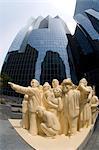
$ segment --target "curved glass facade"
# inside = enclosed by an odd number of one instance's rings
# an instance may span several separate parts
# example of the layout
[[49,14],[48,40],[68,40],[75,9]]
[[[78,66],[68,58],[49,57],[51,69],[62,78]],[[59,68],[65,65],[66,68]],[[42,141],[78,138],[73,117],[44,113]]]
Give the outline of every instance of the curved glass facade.
[[40,77],[41,84],[44,84],[45,80],[49,82],[50,82],[55,78],[57,78],[61,83],[62,81],[62,80],[66,78],[65,68],[64,61],[63,62],[60,56],[57,52],[49,51],[47,51],[44,60],[41,65],[41,71],[42,69]]
[[[77,0],[76,4],[75,15],[74,17],[77,23],[77,24],[74,36],[72,37],[75,39],[78,51],[78,58],[76,58],[77,65],[79,66],[80,70],[77,75],[82,78],[83,77],[88,78],[86,79],[90,82],[89,83],[96,86],[96,93],[99,97],[99,0]],[[75,59],[75,56],[74,57]]]
[[[39,53],[38,58],[36,65],[36,71],[35,76],[37,80],[40,80],[41,68],[41,64],[43,61],[46,54],[46,52],[50,50],[51,51],[58,52],[63,62],[64,62],[65,68],[66,73],[67,77],[70,77],[70,69],[68,60],[68,56],[66,48],[68,43],[67,36],[66,38],[66,33],[63,25],[61,19],[53,18],[49,18],[48,24],[48,28],[33,30],[30,35],[28,39],[28,44],[37,49]],[[45,23],[45,20],[44,21]]]
[[87,10],[85,11],[89,19],[90,19],[93,26],[98,33],[99,33],[99,12],[96,11],[92,9]]
[[76,0],[76,5],[75,14],[73,15],[81,14],[85,15],[85,10],[89,9],[93,9],[97,11],[99,11],[99,0]]
[[90,20],[86,17],[81,14],[79,14],[75,16],[75,18],[76,22],[84,28],[84,29],[89,35],[92,39],[93,40],[98,39],[99,41],[99,34],[98,33],[94,28]]
[[[66,25],[62,19],[57,16],[55,18],[51,18],[50,16],[45,17],[47,18],[39,17],[36,19],[32,19],[32,21],[19,33],[18,34],[15,39],[10,48],[4,63],[1,74],[5,74],[8,76],[9,80],[13,82],[24,86],[28,86],[30,83],[31,79],[35,78],[42,84],[47,81],[51,83],[53,78],[57,78],[60,82],[65,78],[71,78],[75,76],[75,82],[76,80],[76,74],[74,74],[73,67],[73,62],[72,57],[69,57],[71,49],[68,46],[68,42],[67,35],[65,34],[70,34],[70,33]],[[3,90],[4,95],[5,94],[12,95],[13,92],[16,97],[18,95],[12,91],[7,85]]]

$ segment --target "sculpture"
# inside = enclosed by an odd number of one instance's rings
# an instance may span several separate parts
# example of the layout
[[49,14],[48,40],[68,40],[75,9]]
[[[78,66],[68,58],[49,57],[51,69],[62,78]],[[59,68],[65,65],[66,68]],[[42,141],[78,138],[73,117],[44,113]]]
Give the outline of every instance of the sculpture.
[[38,117],[42,118],[42,122],[41,122],[40,126],[43,132],[44,132],[46,136],[51,137],[52,137],[58,134],[60,129],[60,125],[58,120],[55,114],[51,112],[45,110],[44,107],[38,106],[36,111],[38,116]]
[[56,88],[60,87],[61,88],[60,84],[59,86],[59,81],[57,79],[53,79],[52,81],[52,85],[53,89]]
[[96,123],[95,122],[96,117],[98,113],[97,108],[98,104],[99,106],[99,101],[97,96],[95,94],[95,89],[93,89],[93,91],[91,101],[91,105],[92,119],[92,124]]
[[54,102],[56,102],[58,106],[58,111],[61,111],[63,109],[63,105],[61,97],[62,97],[62,90],[60,84],[59,86],[59,81],[57,79],[53,79],[52,83],[53,91],[55,98]]
[[46,109],[47,110],[55,114],[56,115],[57,115],[58,103],[56,99],[55,98],[53,91],[52,92],[51,87],[48,82],[45,82],[44,86],[43,84],[43,93],[44,91],[42,101],[43,101],[43,105]]
[[41,85],[39,85],[38,89],[39,89],[41,97],[42,100],[43,94],[43,86]]
[[29,128],[29,114],[28,101],[29,103],[28,98],[28,94],[27,96],[25,93],[24,98],[22,102],[22,126],[23,128],[28,130]]
[[60,134],[62,134],[62,131],[64,127],[63,119],[64,121],[63,114],[63,107],[62,94],[62,90],[60,84],[59,86],[59,81],[57,79],[53,79],[52,82],[52,86],[53,88],[52,89],[54,93],[55,98],[57,102],[58,107],[57,110],[57,114],[60,124],[61,127],[59,135]]
[[8,83],[10,84],[12,89],[13,89],[17,92],[23,94],[27,94],[28,96],[29,101],[28,105],[29,109],[29,122],[30,126],[29,131],[32,135],[36,135],[38,134],[37,119],[36,112],[36,108],[37,106],[41,106],[41,96],[38,88],[39,84],[39,82],[37,80],[33,79],[32,79],[31,83],[31,87],[26,87],[20,86],[10,82]]
[[78,87],[77,88],[80,92],[80,107],[79,120],[78,124],[79,126],[79,130],[82,130],[82,128],[85,128],[89,126],[91,122],[91,108],[90,101],[92,97],[92,88],[87,86],[87,80],[84,78],[80,80],[79,83]]
[[32,79],[31,84],[31,86],[25,87],[9,82],[8,84],[10,85],[12,89],[19,93],[24,94],[24,98],[22,104],[22,127],[28,130],[29,130],[30,134],[35,135],[45,135],[49,137],[53,137],[59,134],[65,134],[66,136],[70,136],[76,134],[77,131],[81,131],[81,129],[86,128],[92,124],[90,123],[94,123],[97,115],[97,111],[98,99],[96,95],[95,94],[95,90],[92,90],[92,87],[87,85],[87,80],[84,78],[79,81],[79,85],[78,86],[73,84],[70,78],[66,79],[64,79],[61,85],[59,85],[59,81],[57,79],[53,79],[52,84],[52,89],[48,82],[45,82],[43,86],[39,84],[39,83],[36,79]]
[[79,104],[80,92],[76,89],[74,89],[74,86],[71,80],[72,79],[67,78],[69,79],[64,79],[62,83],[62,87],[63,95],[62,97],[64,105],[64,120],[65,128],[63,132],[66,134],[64,135],[72,135],[76,133],[77,131],[78,120],[79,112]]

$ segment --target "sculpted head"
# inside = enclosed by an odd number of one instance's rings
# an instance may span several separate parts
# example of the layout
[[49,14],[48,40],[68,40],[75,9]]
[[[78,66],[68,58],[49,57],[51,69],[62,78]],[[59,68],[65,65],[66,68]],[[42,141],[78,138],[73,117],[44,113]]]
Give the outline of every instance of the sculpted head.
[[43,86],[41,85],[39,85],[39,90],[43,91],[41,90],[43,90]]
[[53,79],[52,82],[52,87],[55,88],[58,86],[59,86],[59,81],[57,79]]
[[45,110],[45,108],[41,106],[38,106],[36,110],[36,112],[39,118],[40,117],[41,119],[41,116],[42,118]]
[[50,84],[47,82],[45,82],[43,86],[43,90],[46,91],[46,90],[50,90],[51,88]]
[[83,86],[87,86],[87,82],[88,83],[86,79],[84,78],[82,78],[79,82],[79,83],[85,85]]
[[55,88],[54,91],[53,89],[55,97],[60,97],[62,95],[62,91],[61,88],[57,87],[59,88]]
[[73,88],[73,84],[70,78],[66,79],[64,79],[62,83],[62,89],[64,93],[67,92],[72,88]]
[[39,82],[35,79],[32,79],[31,82],[31,87],[35,87],[34,88],[39,86]]

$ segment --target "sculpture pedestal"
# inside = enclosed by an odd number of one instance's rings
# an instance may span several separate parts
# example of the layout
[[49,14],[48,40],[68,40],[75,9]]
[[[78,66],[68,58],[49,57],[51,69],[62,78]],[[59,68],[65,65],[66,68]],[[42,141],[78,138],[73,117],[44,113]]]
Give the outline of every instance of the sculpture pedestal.
[[79,132],[75,135],[71,137],[68,137],[64,135],[59,135],[55,137],[55,139],[50,138],[46,137],[39,136],[37,135],[38,136],[33,136],[26,130],[22,128],[21,129],[20,122],[22,120],[14,119],[9,119],[10,122],[15,129],[22,138],[30,145],[35,149],[38,150],[57,150],[55,149],[60,150],[82,150],[88,141],[93,131],[94,127],[94,125],[92,125],[89,127],[85,129],[84,129],[80,132]]

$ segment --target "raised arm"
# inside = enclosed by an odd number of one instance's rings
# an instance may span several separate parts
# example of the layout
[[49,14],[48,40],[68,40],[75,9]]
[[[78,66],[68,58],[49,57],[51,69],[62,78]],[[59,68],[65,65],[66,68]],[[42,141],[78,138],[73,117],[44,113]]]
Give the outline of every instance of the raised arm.
[[35,90],[32,89],[34,88],[29,87],[25,87],[15,84],[11,82],[8,82],[8,83],[11,87],[11,88],[17,92],[18,93],[24,94],[31,95],[35,94]]
[[79,84],[77,88],[77,90],[81,90],[87,93],[90,93],[90,90],[82,84]]
[[92,89],[89,85],[88,89],[89,87],[90,92],[88,96],[88,101],[91,101],[92,97]]

